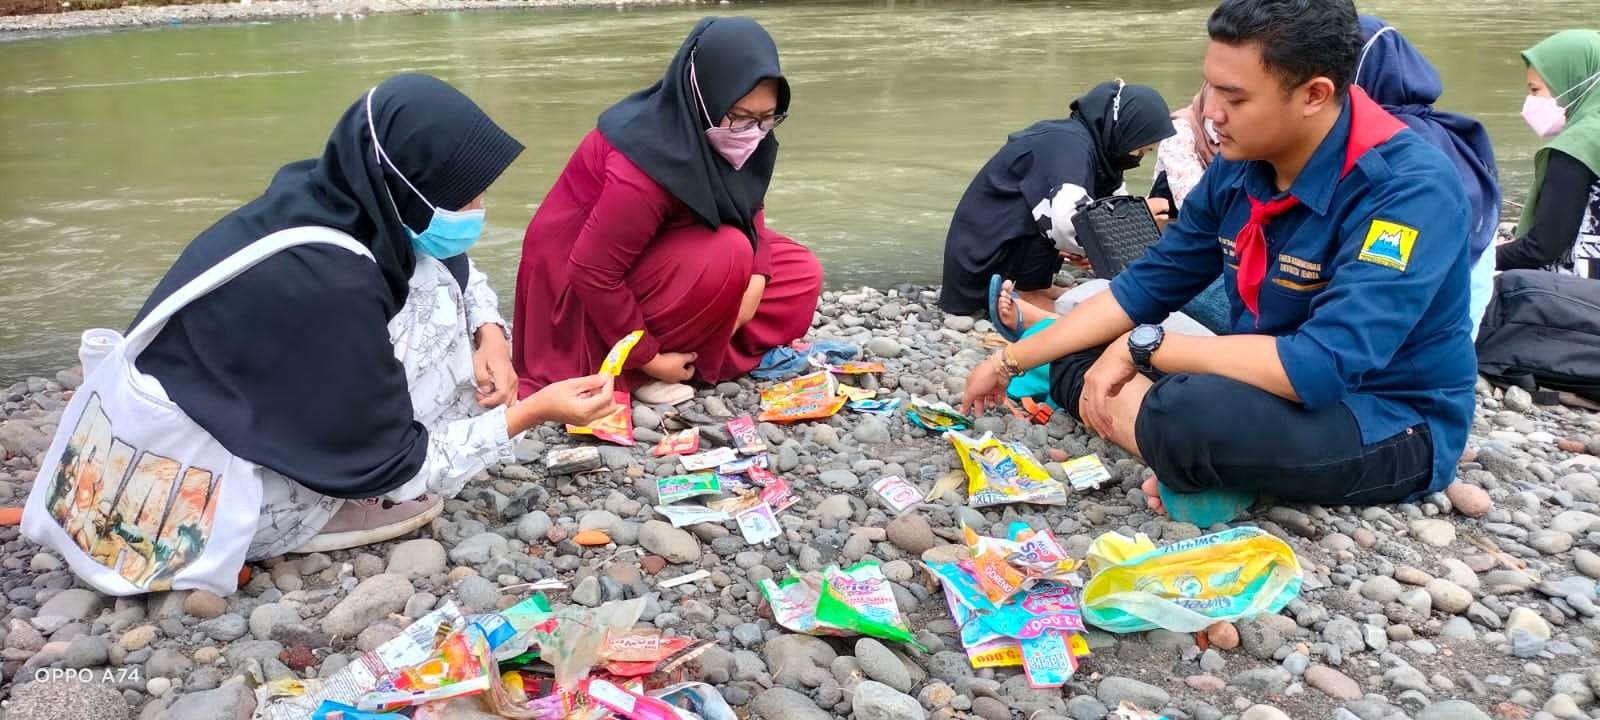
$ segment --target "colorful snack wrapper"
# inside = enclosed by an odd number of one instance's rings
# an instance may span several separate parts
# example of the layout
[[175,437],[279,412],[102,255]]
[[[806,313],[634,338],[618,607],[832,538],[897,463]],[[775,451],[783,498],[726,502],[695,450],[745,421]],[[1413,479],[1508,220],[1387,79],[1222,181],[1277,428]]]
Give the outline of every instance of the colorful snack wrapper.
[[839,394],[845,397],[852,406],[857,402],[871,400],[877,396],[877,391],[873,390],[868,390],[847,385],[841,384],[838,387]]
[[764,466],[753,467],[747,472],[747,476],[751,482],[758,486],[765,487],[769,486],[778,482],[782,482],[781,478]]
[[762,393],[760,420],[766,422],[787,422],[828,417],[838,412],[847,400],[837,392],[838,383],[827,371],[821,371],[772,386]]
[[873,483],[872,487],[879,497],[890,510],[898,515],[919,504],[923,501],[922,494],[917,488],[898,476],[886,476]]
[[745,492],[736,496],[716,499],[706,502],[707,507],[727,513],[731,517],[736,517],[740,514],[753,508],[763,501],[757,493],[751,492]]
[[1051,531],[1045,530],[1037,532],[1030,532],[1018,538],[1015,550],[1007,558],[1012,564],[1020,568],[1030,577],[1061,580],[1066,578],[1076,567],[1076,561],[1068,556]]
[[735,461],[738,457],[732,448],[716,448],[711,450],[692,455],[681,456],[680,461],[687,470],[694,471],[708,470]]
[[830,397],[837,395],[837,382],[828,372],[815,372],[791,380],[775,384],[762,392],[760,400],[762,407],[787,401],[797,396]]
[[770,458],[766,455],[762,454],[740,459],[731,462],[722,464],[717,466],[717,474],[722,475],[746,475],[756,468],[767,469],[770,465]]
[[357,707],[365,711],[389,711],[482,692],[488,689],[497,670],[491,649],[479,624],[467,623],[462,627],[453,631],[444,639],[429,658],[420,664],[403,669],[385,680],[373,691],[362,696]]
[[655,457],[664,457],[670,455],[688,455],[698,452],[700,443],[698,427],[691,427],[681,431],[667,435],[659,441],[654,451]]
[[1057,688],[1063,686],[1074,674],[1077,664],[1061,632],[1048,632],[1038,637],[1018,642],[1023,658],[1024,672],[1030,688],[1039,689]]
[[1020,666],[1024,662],[1021,648],[1015,639],[1001,637],[980,644],[964,648],[971,665],[975,668]]
[[736,519],[742,535],[748,544],[763,544],[782,535],[782,531],[771,506],[765,502],[761,502],[754,507],[739,514]]
[[579,692],[587,696],[600,706],[628,720],[686,720],[683,716],[666,701],[631,691],[607,680],[590,677],[580,681]]
[[925,429],[937,432],[958,431],[972,427],[974,421],[945,402],[930,402],[914,397],[906,411],[907,418],[914,424]]
[[601,655],[609,661],[635,662],[661,659],[662,655],[661,651],[664,638],[659,630],[628,629],[607,631]]
[[823,570],[824,580],[816,611],[818,621],[866,635],[900,642],[921,648],[911,634],[901,614],[889,583],[877,563],[860,563],[846,570],[831,565]]
[[963,525],[964,540],[971,554],[971,563],[978,588],[992,605],[999,606],[1024,587],[1029,579],[1025,574],[1012,566],[1008,560],[1009,551],[1001,546],[997,539],[977,535],[973,530]]
[[871,361],[845,361],[840,363],[825,365],[825,369],[834,374],[847,375],[870,374],[880,374],[886,371],[885,365],[881,362]]
[[1020,502],[1055,505],[1067,504],[1066,486],[1052,478],[1025,447],[996,439],[989,432],[976,440],[959,432],[951,432],[946,435],[954,446],[969,480],[968,490],[970,507],[981,507]]
[[907,628],[888,583],[876,562],[867,561],[842,570],[836,565],[830,565],[821,573],[797,573],[791,569],[789,577],[780,583],[769,579],[761,581],[760,587],[771,605],[776,622],[792,631],[813,635],[851,635],[860,634],[907,643],[919,648]]
[[387,713],[365,712],[355,707],[343,704],[330,700],[325,700],[319,705],[311,716],[311,720],[406,720],[405,716],[397,713]]
[[1069,482],[1074,489],[1081,490],[1097,489],[1103,483],[1111,480],[1111,474],[1097,455],[1093,454],[1074,458],[1062,463],[1063,468],[1067,474]]
[[864,399],[852,400],[847,404],[851,409],[865,414],[880,415],[891,415],[899,409],[902,403],[901,398],[890,398],[885,400]]
[[731,516],[725,512],[697,505],[690,504],[674,506],[659,505],[654,508],[657,512],[666,517],[673,526],[679,528],[702,523],[712,522],[719,523],[728,520]]
[[734,441],[735,446],[739,453],[746,455],[753,455],[766,452],[767,446],[758,433],[754,419],[749,415],[743,415],[727,422],[727,427]]
[[1085,632],[1086,628],[1076,593],[1071,587],[1061,583],[1042,581],[1030,588],[1015,601],[1001,606],[992,614],[984,618],[984,625],[994,632],[1023,640],[1039,637],[1047,632]]
[[577,435],[591,435],[605,441],[624,446],[633,446],[635,443],[633,429],[631,399],[626,391],[614,391],[614,400],[619,407],[612,414],[587,426],[566,425],[567,433]]
[[797,502],[788,483],[780,477],[773,475],[770,481],[765,484],[759,493],[759,497],[775,512],[781,512]]
[[822,624],[816,618],[816,607],[821,591],[822,577],[816,573],[797,574],[791,568],[790,577],[780,582],[767,579],[760,581],[759,585],[772,610],[775,621],[782,626],[799,633],[815,635],[848,635],[843,629]]
[[714,495],[722,492],[720,480],[716,474],[708,472],[701,472],[692,474],[672,476],[658,479],[657,484],[659,502],[663,505],[669,505],[684,499],[704,495]]
[[629,354],[633,348],[642,338],[644,330],[638,330],[630,333],[622,338],[610,349],[599,370],[599,374],[617,378],[622,372],[624,365]]
[[759,418],[764,422],[785,423],[811,419],[822,419],[837,414],[847,402],[843,396],[837,396],[831,399],[821,400],[810,400],[762,410]]

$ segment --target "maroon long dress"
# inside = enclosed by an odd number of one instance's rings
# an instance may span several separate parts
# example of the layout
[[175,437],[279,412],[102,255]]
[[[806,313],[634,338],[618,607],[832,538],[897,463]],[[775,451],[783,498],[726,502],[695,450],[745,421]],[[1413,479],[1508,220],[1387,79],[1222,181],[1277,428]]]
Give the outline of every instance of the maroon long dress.
[[[756,247],[740,229],[726,224],[714,231],[695,220],[688,208],[615,148],[596,130],[586,136],[535,214],[525,235],[515,297],[513,358],[523,398],[552,382],[594,373],[613,344],[632,330],[646,331],[629,357],[617,388],[629,390],[650,380],[639,368],[661,352],[698,352],[697,377],[710,383],[730,379],[753,369],[766,351],[802,337],[809,327],[821,292],[823,273],[817,258],[802,245],[765,227],[763,215],[756,213]],[[769,278],[755,317],[735,332],[734,328],[744,292],[753,274]]]

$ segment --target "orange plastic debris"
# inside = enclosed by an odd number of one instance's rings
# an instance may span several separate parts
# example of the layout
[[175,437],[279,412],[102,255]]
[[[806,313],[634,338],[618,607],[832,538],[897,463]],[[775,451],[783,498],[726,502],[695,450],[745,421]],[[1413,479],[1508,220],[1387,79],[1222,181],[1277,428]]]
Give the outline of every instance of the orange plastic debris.
[[0,526],[14,526],[20,524],[22,515],[22,508],[18,507],[5,507],[0,509]]
[[602,546],[610,543],[611,539],[608,534],[602,531],[592,529],[581,531],[575,536],[574,541],[581,546]]

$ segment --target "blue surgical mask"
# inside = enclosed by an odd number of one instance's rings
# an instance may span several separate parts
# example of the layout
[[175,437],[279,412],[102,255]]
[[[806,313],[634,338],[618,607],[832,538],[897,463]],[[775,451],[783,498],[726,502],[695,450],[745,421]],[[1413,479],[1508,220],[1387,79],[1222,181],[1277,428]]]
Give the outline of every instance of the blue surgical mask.
[[460,211],[451,211],[434,208],[434,213],[428,227],[420,234],[406,229],[416,251],[442,260],[464,254],[482,236],[487,212],[482,208]]
[[[366,100],[369,127],[375,150],[381,164],[385,164],[434,212],[428,225],[420,235],[408,227],[404,227],[415,251],[442,260],[460,255],[468,251],[482,235],[486,218],[486,211],[482,208],[455,211],[438,208],[417,189],[388,157],[377,137],[371,107],[374,88],[368,94]],[[395,205],[397,216],[400,211]],[[390,201],[394,204],[391,194]]]

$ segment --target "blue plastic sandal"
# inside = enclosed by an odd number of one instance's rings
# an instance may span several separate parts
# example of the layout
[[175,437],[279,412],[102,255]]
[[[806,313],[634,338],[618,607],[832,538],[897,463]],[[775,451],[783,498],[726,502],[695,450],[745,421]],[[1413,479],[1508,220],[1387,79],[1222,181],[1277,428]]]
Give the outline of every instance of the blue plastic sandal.
[[1015,342],[1019,340],[1026,329],[1021,316],[1019,295],[1014,291],[1009,294],[1016,309],[1016,326],[1007,326],[1001,320],[999,310],[999,299],[1005,279],[997,273],[991,277],[988,294],[988,306],[989,320],[1003,338],[1009,342]]
[[1239,491],[1212,490],[1195,493],[1177,493],[1158,481],[1159,494],[1169,517],[1175,521],[1191,523],[1203,530],[1212,526],[1231,522],[1247,512],[1256,499],[1255,494]]

